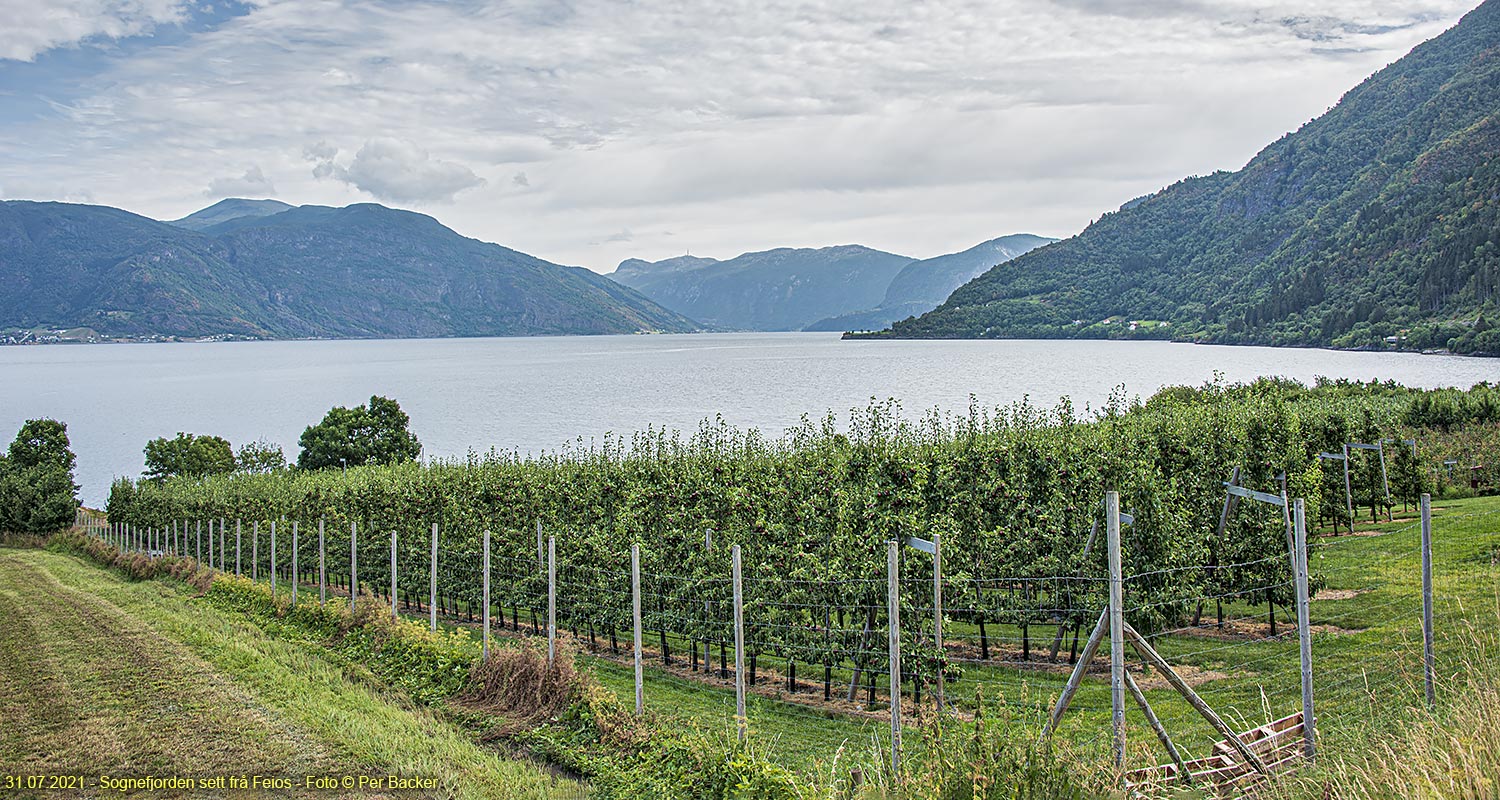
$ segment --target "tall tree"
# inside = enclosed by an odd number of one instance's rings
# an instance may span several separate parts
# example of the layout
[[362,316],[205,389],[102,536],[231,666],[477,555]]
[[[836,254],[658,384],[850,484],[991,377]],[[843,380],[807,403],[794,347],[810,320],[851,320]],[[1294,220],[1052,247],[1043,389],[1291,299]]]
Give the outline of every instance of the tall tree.
[[73,481],[74,455],[71,451],[65,423],[50,419],[27,420],[22,426],[4,458],[0,458],[0,528],[24,533],[46,533],[61,529],[71,524],[79,504],[76,495],[78,487]]
[[240,447],[236,456],[236,468],[242,472],[266,474],[276,472],[288,468],[283,449],[278,445],[261,440],[244,444]]
[[306,428],[298,442],[302,449],[298,459],[298,468],[315,469],[372,464],[385,464],[414,460],[421,452],[421,443],[408,429],[410,419],[395,400],[373,395],[367,404],[351,408],[335,407],[328,412],[320,423]]
[[236,468],[236,463],[230,443],[221,437],[209,435],[201,436],[179,432],[174,439],[160,438],[149,441],[144,448],[146,469],[144,477],[158,481],[175,476],[196,477],[233,472]]

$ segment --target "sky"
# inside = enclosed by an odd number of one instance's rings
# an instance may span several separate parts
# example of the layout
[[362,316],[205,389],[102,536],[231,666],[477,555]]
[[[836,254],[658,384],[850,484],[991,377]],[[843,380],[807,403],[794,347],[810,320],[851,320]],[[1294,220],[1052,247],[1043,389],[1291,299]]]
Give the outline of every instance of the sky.
[[1238,169],[1260,148],[1326,110],[1365,77],[1453,24],[1476,0],[1030,0],[1023,2],[964,0],[555,0],[388,2],[381,0],[0,0],[0,198],[99,203],[162,219],[178,218],[225,197],[272,197],[295,204],[380,203],[430,214],[463,234],[606,273],[627,257],[657,259],[685,254],[726,258],[748,251],[856,243],[915,257],[931,257],[1014,232],[1072,236],[1104,212],[1191,174]]

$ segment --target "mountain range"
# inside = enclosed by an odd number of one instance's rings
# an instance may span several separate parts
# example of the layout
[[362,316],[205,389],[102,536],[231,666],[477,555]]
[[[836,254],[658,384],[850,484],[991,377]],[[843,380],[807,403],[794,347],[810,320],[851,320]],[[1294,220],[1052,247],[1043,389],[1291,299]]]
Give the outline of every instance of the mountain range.
[[814,248],[784,248],[743,254],[725,261],[688,255],[652,262],[627,258],[610,276],[665,307],[716,328],[742,330],[806,330],[839,331],[881,328],[895,321],[933,309],[957,287],[996,264],[1055,240],[1021,233],[988,241],[962,252],[921,260],[855,245]]
[[463,237],[427,216],[368,203],[345,207],[291,206],[277,201],[230,199],[169,224],[109,207],[22,201],[0,201],[0,328],[89,329],[104,338],[206,337],[297,338],[424,337],[687,332],[702,326],[591,270],[557,265],[501,246]]
[[805,330],[822,331],[878,330],[900,320],[932,310],[942,303],[957,288],[997,265],[1057,240],[1030,234],[1013,234],[990,240],[963,251],[909,263],[892,278],[879,305],[872,309],[828,317],[806,326]]
[[1158,337],[1193,341],[1363,348],[1394,347],[1500,354],[1500,222],[1500,1],[1488,0],[1447,31],[1360,83],[1331,110],[1264,148],[1240,170],[1188,178],[1111,212],[1072,238],[1005,262],[954,291],[938,308],[867,336],[915,338]]
[[821,318],[878,305],[890,281],[914,259],[857,245],[845,245],[815,249],[782,248],[744,254],[725,261],[687,256],[653,263],[637,259],[624,260],[610,277],[638,291],[660,305],[715,328],[734,330],[799,330]]

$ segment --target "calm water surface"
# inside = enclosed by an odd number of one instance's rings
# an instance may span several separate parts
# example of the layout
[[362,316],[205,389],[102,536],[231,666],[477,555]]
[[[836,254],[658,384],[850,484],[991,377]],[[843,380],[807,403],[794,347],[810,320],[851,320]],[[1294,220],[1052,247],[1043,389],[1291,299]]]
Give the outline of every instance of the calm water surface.
[[236,445],[260,438],[280,444],[293,460],[299,434],[334,405],[356,405],[376,393],[399,399],[429,456],[453,456],[493,448],[534,452],[609,433],[628,433],[652,425],[691,430],[704,418],[719,413],[732,424],[778,434],[803,416],[862,407],[872,398],[896,397],[911,416],[931,407],[964,410],[971,395],[990,406],[1028,397],[1045,405],[1069,395],[1078,406],[1101,404],[1116,385],[1145,397],[1164,385],[1203,383],[1218,370],[1234,381],[1276,374],[1309,381],[1318,376],[1389,380],[1420,387],[1461,386],[1500,379],[1500,361],[1459,357],[1191,345],[1156,342],[1046,341],[841,341],[835,333],[647,336],[0,347],[0,434],[7,442],[26,418],[53,417],[68,422],[85,503],[101,504],[113,476],[140,474],[145,441],[180,431],[223,435]]

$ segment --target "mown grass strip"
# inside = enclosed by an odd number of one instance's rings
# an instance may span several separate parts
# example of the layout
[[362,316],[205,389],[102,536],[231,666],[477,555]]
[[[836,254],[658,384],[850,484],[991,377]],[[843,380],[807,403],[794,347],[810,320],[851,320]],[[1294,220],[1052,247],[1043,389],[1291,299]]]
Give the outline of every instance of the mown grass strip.
[[322,655],[317,644],[270,637],[248,621],[194,598],[178,584],[166,581],[131,582],[69,556],[38,551],[0,550],[0,653],[7,720],[24,719],[21,724],[0,726],[0,769],[35,774],[63,769],[124,774],[171,771],[181,774],[392,774],[436,778],[441,798],[573,798],[581,795],[581,786],[551,777],[533,764],[505,759],[474,744],[469,735],[436,716],[349,674]]

